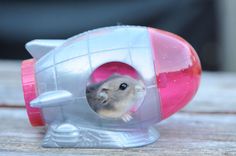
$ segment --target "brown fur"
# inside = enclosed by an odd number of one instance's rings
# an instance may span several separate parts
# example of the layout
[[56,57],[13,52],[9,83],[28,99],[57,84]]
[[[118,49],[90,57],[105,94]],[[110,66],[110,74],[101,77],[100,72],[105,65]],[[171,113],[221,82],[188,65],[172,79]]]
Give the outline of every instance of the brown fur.
[[[99,114],[105,117],[116,118],[122,117],[122,115],[123,115],[129,111],[134,103],[138,96],[144,96],[145,88],[144,89],[144,84],[140,81],[133,78],[129,76],[125,76],[114,74],[106,80],[97,84],[90,85],[87,90],[87,98],[89,103],[93,110],[97,112]],[[125,83],[129,86],[124,90],[120,90],[119,88],[122,83]]]

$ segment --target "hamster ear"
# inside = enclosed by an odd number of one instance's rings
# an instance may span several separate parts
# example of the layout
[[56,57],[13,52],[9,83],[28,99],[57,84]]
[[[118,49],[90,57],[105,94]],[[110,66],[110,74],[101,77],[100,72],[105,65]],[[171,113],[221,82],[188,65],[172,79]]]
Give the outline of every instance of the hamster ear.
[[117,73],[113,73],[108,79],[113,79],[114,78],[121,77],[121,75]]
[[98,90],[99,84],[90,84],[86,87],[86,91],[89,92],[94,92]]

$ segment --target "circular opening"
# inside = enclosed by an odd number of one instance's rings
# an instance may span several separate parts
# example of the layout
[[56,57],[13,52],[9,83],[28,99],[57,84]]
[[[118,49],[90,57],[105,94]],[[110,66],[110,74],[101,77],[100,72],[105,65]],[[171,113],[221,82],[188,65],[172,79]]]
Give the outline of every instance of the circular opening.
[[127,122],[128,121],[132,120],[132,116],[134,112],[136,112],[142,103],[146,93],[146,89],[144,84],[140,76],[134,68],[124,63],[116,62],[111,62],[102,65],[95,70],[91,75],[89,80],[87,84],[86,93],[87,100],[90,106],[96,113],[102,117],[114,119],[121,119]]

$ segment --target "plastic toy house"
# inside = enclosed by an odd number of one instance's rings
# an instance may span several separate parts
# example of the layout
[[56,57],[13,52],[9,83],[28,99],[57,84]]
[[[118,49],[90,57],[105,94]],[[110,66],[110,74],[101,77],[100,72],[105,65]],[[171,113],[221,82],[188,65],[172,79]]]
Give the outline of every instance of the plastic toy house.
[[[171,33],[152,28],[135,26],[116,26],[92,30],[75,36],[66,40],[34,40],[26,44],[26,48],[34,59],[22,61],[22,81],[26,106],[30,122],[34,126],[47,126],[47,131],[42,145],[45,147],[80,147],[103,148],[123,148],[143,146],[152,143],[158,139],[159,133],[152,127],[155,124],[175,113],[192,99],[198,89],[201,72],[200,62],[194,49],[183,39]],[[88,85],[99,82],[103,82],[113,74],[117,74],[129,76],[138,81],[142,81],[145,87],[145,94],[142,98],[135,102],[130,111],[132,117],[129,121],[125,121],[121,118],[110,118],[101,116],[94,111],[88,102],[86,91]]]

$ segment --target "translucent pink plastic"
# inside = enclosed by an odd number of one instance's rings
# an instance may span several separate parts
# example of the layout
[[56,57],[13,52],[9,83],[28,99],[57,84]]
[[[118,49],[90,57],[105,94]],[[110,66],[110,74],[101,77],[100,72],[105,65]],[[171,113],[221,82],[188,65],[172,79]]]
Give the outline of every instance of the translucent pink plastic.
[[135,69],[128,65],[124,63],[118,62],[111,62],[102,65],[95,70],[92,74],[91,79],[92,77],[92,82],[96,83],[102,81],[106,80],[108,78],[113,74],[116,73],[122,75],[128,75],[134,78],[138,78],[138,75]]
[[22,78],[23,93],[24,93],[25,104],[27,112],[30,122],[32,126],[43,126],[45,125],[41,111],[39,108],[32,108],[30,105],[30,101],[32,101],[35,97],[36,99],[36,86],[35,81],[34,64],[34,60],[32,59],[28,60],[26,60],[22,62],[21,70],[22,72],[21,78]]
[[156,75],[157,82],[161,101],[161,114],[163,119],[168,117],[179,110],[191,100],[195,94],[198,88],[200,80],[201,70],[200,62],[198,57],[195,51],[190,44],[180,37],[169,32],[163,31],[157,29],[149,28],[150,38],[151,36],[151,42],[154,54],[154,60]]

